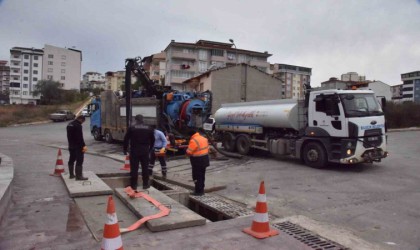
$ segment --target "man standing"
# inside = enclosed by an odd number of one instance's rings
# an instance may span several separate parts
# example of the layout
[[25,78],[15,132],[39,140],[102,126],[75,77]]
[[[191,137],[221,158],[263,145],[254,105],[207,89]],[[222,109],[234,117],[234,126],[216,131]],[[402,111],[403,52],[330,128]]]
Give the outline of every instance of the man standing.
[[208,140],[202,135],[205,132],[200,128],[196,133],[191,136],[188,147],[186,153],[190,157],[190,161],[192,166],[192,174],[193,180],[195,184],[195,189],[192,195],[199,196],[204,195],[205,179],[205,175],[206,169],[209,165],[209,147]]
[[167,144],[167,142],[165,134],[161,131],[157,129],[155,125],[153,125],[155,142],[154,145],[154,149],[150,152],[149,173],[150,177],[152,175],[156,157],[157,157],[159,161],[161,166],[162,176],[164,178],[166,178],[167,174],[167,168],[165,158],[165,152]]
[[[78,115],[76,119],[71,122],[67,125],[67,134],[68,144],[70,155],[68,165],[70,175],[70,179],[76,178],[76,180],[87,180],[89,179],[83,176],[83,170],[84,154],[87,150],[84,140],[83,135],[82,124],[85,120],[85,117],[82,115]],[[75,171],[76,175],[74,175],[74,164],[76,161],[76,167]]]
[[154,130],[143,124],[143,115],[136,115],[135,120],[136,124],[128,128],[127,133],[125,134],[123,147],[124,155],[128,155],[127,154],[128,145],[130,144],[130,185],[133,190],[137,190],[137,184],[139,164],[140,162],[142,170],[143,189],[147,189],[150,187],[149,180],[148,166],[149,162],[149,153],[153,147],[155,139],[153,131]]

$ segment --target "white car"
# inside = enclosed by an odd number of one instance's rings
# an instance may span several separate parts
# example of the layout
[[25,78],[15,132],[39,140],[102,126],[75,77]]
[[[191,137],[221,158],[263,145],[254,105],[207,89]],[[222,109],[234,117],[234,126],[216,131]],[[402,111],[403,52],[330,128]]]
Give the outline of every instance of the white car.
[[86,117],[90,116],[90,112],[89,112],[88,108],[84,108],[81,113],[81,115],[85,116]]

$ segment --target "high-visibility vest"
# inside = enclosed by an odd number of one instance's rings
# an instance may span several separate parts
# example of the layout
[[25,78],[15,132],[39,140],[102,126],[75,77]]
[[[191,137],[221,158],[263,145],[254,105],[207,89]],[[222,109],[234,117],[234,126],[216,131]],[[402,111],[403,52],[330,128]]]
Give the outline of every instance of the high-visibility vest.
[[187,150],[187,154],[191,156],[192,157],[196,157],[201,156],[208,155],[209,150],[209,146],[207,138],[204,137],[199,134],[200,133],[196,133],[191,137]]

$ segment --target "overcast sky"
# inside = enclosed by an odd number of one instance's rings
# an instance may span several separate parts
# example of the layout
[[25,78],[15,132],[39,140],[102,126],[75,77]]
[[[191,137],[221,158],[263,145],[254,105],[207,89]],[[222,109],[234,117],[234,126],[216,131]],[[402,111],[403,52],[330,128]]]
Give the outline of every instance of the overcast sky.
[[10,60],[10,48],[16,46],[42,48],[47,44],[62,47],[75,47],[83,52],[82,74],[88,71],[101,72],[123,70],[125,58],[139,56],[144,57],[164,50],[173,38],[177,42],[195,42],[201,39],[224,42],[232,38],[238,48],[270,53],[269,62],[297,65],[312,68],[312,85],[316,86],[332,77],[338,77],[347,72],[357,72],[370,80],[380,80],[391,85],[401,84],[400,74],[420,70],[420,0],[269,0],[265,1],[245,0],[238,1],[216,0],[210,1],[188,0],[152,0],[148,1],[134,0],[0,0],[0,60]]

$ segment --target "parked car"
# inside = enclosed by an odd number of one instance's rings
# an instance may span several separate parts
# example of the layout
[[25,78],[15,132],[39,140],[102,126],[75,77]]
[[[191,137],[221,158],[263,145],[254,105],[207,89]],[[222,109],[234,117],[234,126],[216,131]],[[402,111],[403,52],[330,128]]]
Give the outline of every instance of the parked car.
[[84,108],[81,113],[81,115],[86,116],[84,117],[89,117],[90,116],[90,112],[89,112],[88,108]]
[[68,110],[60,110],[54,113],[50,114],[50,119],[54,121],[63,121],[75,119],[75,114]]

